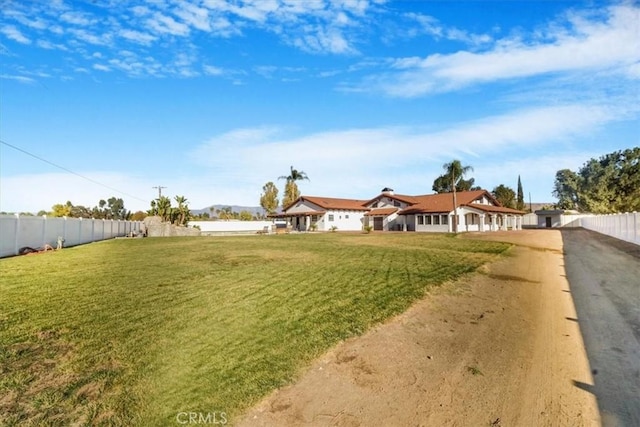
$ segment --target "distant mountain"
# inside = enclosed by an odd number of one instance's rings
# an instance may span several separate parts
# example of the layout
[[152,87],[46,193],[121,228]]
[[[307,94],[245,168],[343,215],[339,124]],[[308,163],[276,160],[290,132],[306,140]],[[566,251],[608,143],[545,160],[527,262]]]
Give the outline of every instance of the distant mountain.
[[247,211],[254,215],[260,214],[264,214],[264,210],[262,207],[250,206],[227,205],[221,204],[216,204],[209,207],[204,208],[200,209],[191,209],[190,211],[192,215],[198,215],[204,213],[211,214],[210,208],[213,207],[214,211],[214,215],[216,217],[215,210],[222,209],[227,207],[231,208],[232,212],[236,212]]

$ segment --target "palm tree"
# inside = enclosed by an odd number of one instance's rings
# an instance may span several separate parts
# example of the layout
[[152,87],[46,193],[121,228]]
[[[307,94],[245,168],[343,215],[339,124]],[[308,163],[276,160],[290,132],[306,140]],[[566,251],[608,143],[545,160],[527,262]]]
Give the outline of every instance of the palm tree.
[[286,181],[284,196],[282,202],[283,208],[287,206],[294,201],[299,197],[299,191],[297,186],[296,181],[306,180],[309,181],[307,174],[303,171],[299,171],[295,169],[291,165],[290,170],[290,174],[287,176],[281,176],[277,179],[285,179]]
[[450,162],[443,165],[443,169],[446,171],[446,175],[450,178],[453,198],[453,210],[454,214],[453,223],[453,232],[457,234],[457,208],[456,187],[459,182],[468,172],[473,171],[473,167],[469,166],[463,166],[459,160],[454,160]]
[[188,218],[188,214],[189,212],[187,204],[186,205],[187,199],[183,196],[175,196],[174,200],[178,203],[177,212],[179,216],[178,221],[178,225],[185,225]]
[[165,196],[161,196],[157,201],[156,205],[157,211],[157,215],[161,217],[164,222],[169,221],[171,216],[171,202],[169,198]]
[[277,178],[280,179],[284,179],[289,182],[290,181],[297,182],[295,181],[306,180],[310,181],[307,175],[304,171],[299,171],[295,169],[291,165],[290,170],[290,174],[287,176],[281,176]]

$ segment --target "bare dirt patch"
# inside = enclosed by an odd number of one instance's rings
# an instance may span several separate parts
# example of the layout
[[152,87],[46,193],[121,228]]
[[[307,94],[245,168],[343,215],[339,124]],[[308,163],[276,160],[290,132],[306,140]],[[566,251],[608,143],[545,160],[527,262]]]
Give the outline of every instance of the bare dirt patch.
[[577,318],[564,270],[562,239],[559,231],[533,231],[469,234],[465,238],[507,241],[517,244],[508,255],[455,283],[443,285],[406,312],[362,336],[341,343],[312,364],[296,383],[276,391],[250,410],[237,424],[249,426],[359,426],[382,425],[512,426],[521,425],[552,426],[588,426],[601,424],[595,398],[586,386],[594,384],[577,322],[568,320]]

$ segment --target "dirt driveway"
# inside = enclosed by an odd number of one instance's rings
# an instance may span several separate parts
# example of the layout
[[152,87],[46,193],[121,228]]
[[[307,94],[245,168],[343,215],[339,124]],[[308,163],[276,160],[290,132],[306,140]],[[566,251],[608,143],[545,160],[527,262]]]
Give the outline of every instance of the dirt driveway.
[[[312,364],[295,383],[272,393],[238,421],[238,425],[249,426],[593,426],[601,424],[596,398],[599,382],[595,386],[580,329],[583,314],[577,316],[567,276],[573,277],[572,269],[567,275],[563,253],[563,236],[558,230],[524,230],[526,231],[468,234],[463,237],[507,241],[516,244],[505,257],[458,282],[444,285],[416,304],[408,311],[360,337],[343,342]],[[602,420],[625,425],[625,418],[616,418],[617,409],[607,406],[615,416]],[[572,242],[568,250],[579,251],[583,244]]]

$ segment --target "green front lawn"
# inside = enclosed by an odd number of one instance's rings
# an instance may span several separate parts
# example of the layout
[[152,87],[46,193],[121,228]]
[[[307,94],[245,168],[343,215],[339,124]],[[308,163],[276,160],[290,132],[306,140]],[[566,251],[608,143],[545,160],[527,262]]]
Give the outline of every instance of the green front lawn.
[[177,425],[176,416],[179,412],[225,413],[229,421],[269,392],[291,381],[305,365],[341,340],[361,333],[380,321],[405,310],[431,287],[472,271],[508,248],[506,244],[459,239],[447,235],[409,234],[328,234],[200,238],[118,239],[41,254],[0,260],[0,425],[69,425],[73,423],[116,425]]

